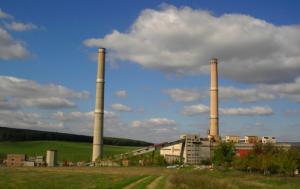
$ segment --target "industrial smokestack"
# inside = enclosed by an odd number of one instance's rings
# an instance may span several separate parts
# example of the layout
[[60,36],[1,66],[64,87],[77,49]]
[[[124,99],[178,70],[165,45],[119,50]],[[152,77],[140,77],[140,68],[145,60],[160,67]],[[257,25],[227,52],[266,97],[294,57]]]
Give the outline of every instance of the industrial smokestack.
[[93,144],[93,148],[92,161],[95,162],[97,158],[102,158],[103,154],[103,131],[104,111],[104,88],[105,68],[105,49],[101,47],[98,51],[98,67],[96,83],[96,98],[95,102],[94,123]]
[[210,123],[209,138],[214,140],[217,141],[220,139],[219,134],[219,129],[218,110],[218,69],[217,67],[218,61],[216,58],[212,58],[210,62],[211,72],[211,77],[210,96]]

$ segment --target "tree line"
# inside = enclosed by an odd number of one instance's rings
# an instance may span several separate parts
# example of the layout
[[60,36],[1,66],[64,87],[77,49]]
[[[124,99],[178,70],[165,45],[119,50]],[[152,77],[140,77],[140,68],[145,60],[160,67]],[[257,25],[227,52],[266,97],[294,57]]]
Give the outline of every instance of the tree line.
[[[24,129],[9,128],[5,127],[0,127],[0,141],[26,141],[47,140],[72,141],[73,142],[87,142],[91,143],[92,141],[93,140],[91,136],[80,135],[64,133],[52,132],[47,131],[43,131]],[[120,138],[108,137],[104,137],[104,141],[103,139],[104,144],[108,145],[129,146],[148,146],[153,144],[148,142],[143,141],[128,139]]]
[[274,174],[285,175],[293,176],[296,169],[300,170],[300,150],[297,148],[284,149],[276,146],[272,144],[256,144],[252,152],[246,155],[240,157],[235,155],[235,147],[233,143],[227,143],[223,142],[215,149],[213,159],[212,159],[215,166],[220,166],[224,168],[232,167],[238,170],[249,172],[260,172],[265,175],[270,175]]

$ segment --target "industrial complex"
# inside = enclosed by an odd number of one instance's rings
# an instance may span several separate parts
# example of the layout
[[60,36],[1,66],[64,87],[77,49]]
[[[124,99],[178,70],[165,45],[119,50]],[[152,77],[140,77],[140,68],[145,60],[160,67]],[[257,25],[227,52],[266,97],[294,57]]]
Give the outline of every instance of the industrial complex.
[[[163,143],[133,151],[129,153],[118,156],[122,159],[122,157],[135,156],[147,153],[152,152],[158,149],[160,150],[160,155],[164,157],[166,161],[170,163],[179,162],[186,164],[199,164],[203,161],[211,158],[213,149],[222,141],[219,131],[219,119],[218,96],[218,58],[214,58],[210,60],[210,114],[210,127],[208,131],[208,136],[200,136],[197,134],[184,134],[180,136],[179,140],[176,141]],[[92,161],[94,162],[99,158],[100,160],[103,156],[103,138],[104,92],[105,66],[105,49],[101,47],[98,51],[98,69],[96,83],[96,94],[94,120],[94,132]],[[246,136],[242,139],[238,136],[225,136],[224,141],[227,142],[231,142],[235,144],[236,152],[237,155],[244,155],[252,151],[255,144],[258,143],[271,143],[286,148],[290,148],[290,144],[276,144],[276,140],[275,137],[269,136],[264,136],[260,138],[257,136]]]
[[[142,155],[159,151],[160,157],[161,155],[168,164],[181,164],[198,165],[212,158],[214,149],[222,142],[229,142],[234,144],[236,151],[236,155],[243,156],[253,151],[255,144],[260,143],[264,144],[271,143],[282,148],[289,149],[292,145],[285,143],[277,143],[276,138],[272,136],[264,136],[260,137],[256,136],[245,136],[242,138],[237,135],[224,136],[222,139],[219,130],[219,119],[218,96],[218,59],[214,58],[210,60],[210,126],[207,133],[207,136],[201,136],[198,134],[182,134],[178,140],[156,144],[138,149],[124,154],[120,154],[114,157],[117,160],[121,160],[123,166],[128,166],[128,158]],[[92,163],[86,165],[113,166],[118,166],[115,162],[102,160],[103,156],[103,141],[104,119],[104,92],[105,70],[105,49],[101,47],[98,51],[98,65],[96,83],[96,95],[94,117]],[[57,150],[47,150],[45,159],[43,156],[28,157],[24,154],[8,154],[5,162],[7,166],[47,166],[52,167],[58,165],[57,158]],[[65,165],[70,166],[69,164],[65,163],[61,166]]]

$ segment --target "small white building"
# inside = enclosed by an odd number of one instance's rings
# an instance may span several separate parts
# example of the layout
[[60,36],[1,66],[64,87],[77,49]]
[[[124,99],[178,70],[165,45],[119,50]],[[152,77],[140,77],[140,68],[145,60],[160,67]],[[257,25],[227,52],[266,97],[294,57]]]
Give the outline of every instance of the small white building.
[[225,141],[228,142],[239,143],[240,139],[240,136],[234,135],[229,135],[225,136]]
[[275,137],[267,136],[263,136],[262,139],[261,138],[263,144],[269,143],[273,143],[273,144],[277,142],[276,138]]

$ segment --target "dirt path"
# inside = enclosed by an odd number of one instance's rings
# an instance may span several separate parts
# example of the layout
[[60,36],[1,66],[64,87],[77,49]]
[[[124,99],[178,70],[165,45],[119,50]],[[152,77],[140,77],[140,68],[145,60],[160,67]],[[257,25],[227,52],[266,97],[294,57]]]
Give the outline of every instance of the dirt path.
[[144,177],[130,184],[123,188],[124,189],[132,189],[133,188],[142,182],[150,177],[151,176],[148,176]]
[[159,184],[160,180],[164,178],[164,176],[160,176],[153,181],[147,186],[147,189],[156,189],[157,185]]

